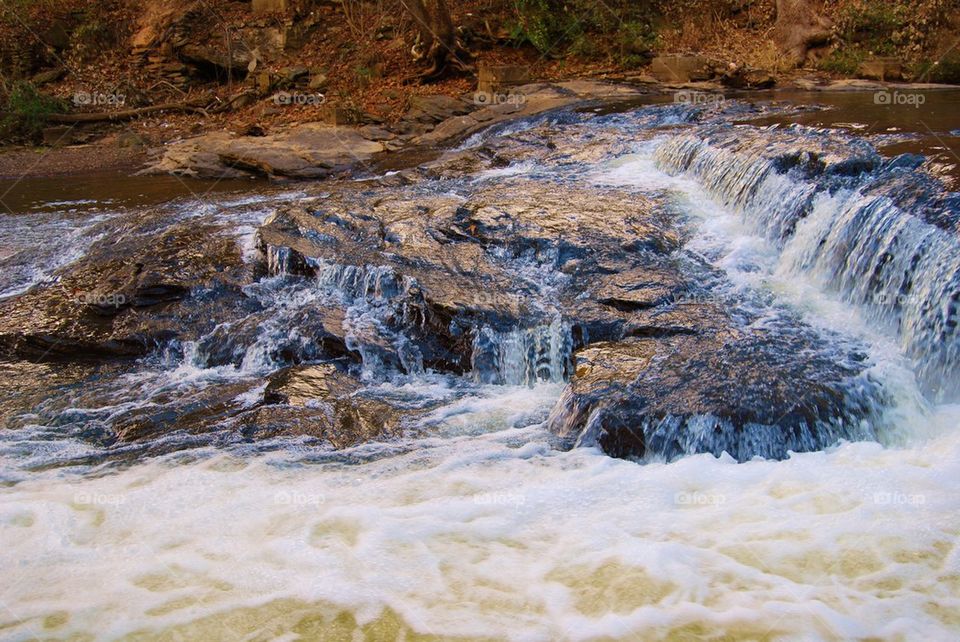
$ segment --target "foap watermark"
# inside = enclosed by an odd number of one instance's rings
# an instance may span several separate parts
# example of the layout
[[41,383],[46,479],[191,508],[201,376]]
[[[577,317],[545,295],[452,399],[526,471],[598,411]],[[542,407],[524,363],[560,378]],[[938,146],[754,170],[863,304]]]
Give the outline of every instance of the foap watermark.
[[918,108],[925,103],[926,97],[923,93],[915,92],[906,92],[881,90],[874,93],[874,103],[878,105],[897,106],[911,106]]
[[322,93],[292,92],[280,91],[271,98],[276,106],[320,106],[326,104],[326,96]]
[[460,294],[456,294],[463,304],[471,306],[486,306],[507,305],[515,307],[520,307],[523,303],[524,299],[520,294],[478,290]]
[[127,303],[127,297],[121,293],[80,292],[74,292],[74,301],[81,304],[94,306],[104,308],[119,308],[123,306]]
[[680,292],[670,297],[669,301],[675,305],[719,305],[727,303],[728,299],[721,295],[717,294],[702,292],[698,293],[690,292]]
[[873,494],[873,500],[876,505],[889,506],[897,505],[898,506],[917,506],[925,504],[927,498],[922,494],[911,494],[893,491],[887,491],[883,492],[877,492]]
[[478,493],[473,496],[473,500],[475,504],[489,506],[510,506],[519,507],[525,503],[525,496],[510,492],[486,492],[484,493]]
[[522,106],[527,102],[527,98],[525,94],[510,92],[506,93],[479,91],[473,93],[473,101],[475,105],[482,106],[507,105]]
[[688,90],[681,90],[674,92],[673,97],[675,103],[697,106],[720,107],[726,100],[725,96],[717,93]]
[[706,493],[699,491],[690,492],[682,491],[674,494],[674,503],[679,506],[718,506],[726,503],[727,499],[725,495],[714,493]]
[[324,494],[310,493],[298,491],[278,491],[274,496],[274,503],[279,505],[290,506],[311,506],[318,507],[324,504],[326,501]]
[[118,506],[126,502],[126,498],[123,494],[91,492],[87,491],[80,491],[74,494],[74,503],[82,505],[109,506]]
[[73,103],[77,106],[90,106],[103,107],[110,106],[117,107],[125,105],[126,101],[126,97],[124,94],[99,92],[77,91],[73,97]]
[[877,306],[903,308],[901,307],[913,306],[924,302],[923,296],[915,294],[908,294],[898,293],[894,294],[883,292],[872,293],[867,299],[867,302]]

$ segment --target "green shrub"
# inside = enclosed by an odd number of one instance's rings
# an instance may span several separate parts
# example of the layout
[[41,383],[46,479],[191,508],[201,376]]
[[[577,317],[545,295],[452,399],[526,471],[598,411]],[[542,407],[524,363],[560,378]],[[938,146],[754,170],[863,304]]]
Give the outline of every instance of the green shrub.
[[937,62],[927,61],[921,62],[915,66],[913,76],[914,80],[921,82],[929,82],[955,84],[960,84],[960,52],[952,52]]
[[43,94],[31,83],[26,81],[16,81],[7,90],[0,107],[0,111],[4,114],[0,122],[0,131],[7,132],[11,135],[35,140],[46,123],[49,115],[63,112],[65,107],[59,99]]
[[819,67],[821,70],[848,76],[856,74],[860,65],[866,57],[864,53],[852,47],[843,47],[833,51],[825,58],[820,62]]
[[570,12],[565,4],[549,0],[516,0],[516,8],[518,16],[517,31],[519,36],[518,41],[527,41],[543,54],[556,51],[563,40],[573,40],[582,34],[582,30],[574,15]]
[[647,45],[652,46],[655,40],[652,18],[655,10],[656,3],[621,0],[610,0],[601,3],[593,0],[513,0],[517,19],[511,32],[515,43],[529,43],[544,54],[561,55],[565,53],[585,57],[595,56],[605,49],[615,49],[620,57],[634,54]]
[[840,14],[837,27],[842,38],[848,42],[855,42],[867,44],[882,44],[889,40],[894,33],[902,28],[906,22],[905,5],[872,1],[867,3],[859,3],[847,6]]

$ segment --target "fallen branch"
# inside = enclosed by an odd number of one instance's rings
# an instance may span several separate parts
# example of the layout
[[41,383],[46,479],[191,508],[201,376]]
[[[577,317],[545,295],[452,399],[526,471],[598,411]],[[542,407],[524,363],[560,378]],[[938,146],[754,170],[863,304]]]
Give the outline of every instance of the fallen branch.
[[189,112],[207,114],[206,110],[202,107],[185,103],[166,103],[140,108],[120,111],[89,113],[59,114],[49,114],[46,118],[48,122],[69,124],[76,123],[113,122],[128,120],[152,113],[163,111]]

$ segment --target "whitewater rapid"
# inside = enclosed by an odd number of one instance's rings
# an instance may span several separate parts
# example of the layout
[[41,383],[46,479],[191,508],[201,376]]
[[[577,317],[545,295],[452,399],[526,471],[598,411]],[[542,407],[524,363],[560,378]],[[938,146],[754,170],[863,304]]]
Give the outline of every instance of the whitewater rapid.
[[99,639],[293,639],[296,632],[308,639],[348,639],[360,630],[370,639],[494,638],[520,640],[716,637],[806,639],[870,638],[948,640],[958,625],[960,498],[953,488],[960,471],[959,408],[942,408],[928,419],[940,436],[908,448],[888,449],[874,443],[845,444],[825,452],[798,454],[783,462],[692,456],[671,464],[636,465],[589,449],[557,452],[537,427],[510,427],[510,416],[557,395],[557,387],[504,389],[497,396],[458,408],[485,432],[431,439],[409,452],[360,464],[316,464],[294,450],[250,457],[210,452],[147,462],[101,477],[41,476],[0,492],[0,521],[3,525],[5,639],[94,635]]

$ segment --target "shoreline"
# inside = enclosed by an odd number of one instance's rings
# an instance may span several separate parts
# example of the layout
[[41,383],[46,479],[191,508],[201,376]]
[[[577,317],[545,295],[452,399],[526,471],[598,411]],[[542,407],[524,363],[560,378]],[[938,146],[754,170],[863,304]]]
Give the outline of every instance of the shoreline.
[[[154,127],[147,137],[113,125],[86,133],[95,140],[78,144],[44,146],[0,145],[0,181],[16,181],[28,178],[33,179],[114,175],[129,176],[148,170],[150,165],[162,157],[169,146],[200,141],[212,134],[224,134],[233,143],[244,140],[263,141],[263,135],[248,135],[214,124],[205,128],[203,119],[190,115],[177,116],[179,126],[172,128],[164,136],[161,128]],[[533,83],[529,86],[557,86],[574,83],[588,83],[635,92],[639,95],[662,96],[681,91],[691,91],[740,97],[800,92],[821,93],[843,93],[887,91],[960,91],[960,86],[928,83],[899,83],[852,79],[835,80],[826,84],[805,78],[794,78],[779,86],[766,89],[732,89],[713,82],[670,83],[630,82],[601,78],[579,77],[565,80]],[[423,139],[436,138],[428,135],[464,116],[448,114],[420,136],[399,136],[379,154],[387,156],[410,153],[423,146]],[[274,131],[282,132],[304,126],[327,127],[362,135],[363,125],[331,125],[321,120],[304,120],[284,124]],[[530,115],[521,110],[499,114],[496,121],[482,122],[481,129],[502,121]],[[411,118],[405,117],[396,123],[379,128],[391,135],[411,125]],[[326,176],[283,176],[284,180],[322,179]],[[444,93],[431,96],[449,100],[459,100],[463,98]],[[239,172],[259,173],[260,169],[244,167]],[[158,176],[167,172],[154,171]]]

